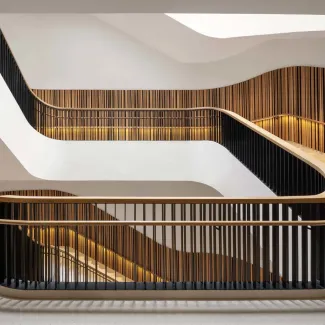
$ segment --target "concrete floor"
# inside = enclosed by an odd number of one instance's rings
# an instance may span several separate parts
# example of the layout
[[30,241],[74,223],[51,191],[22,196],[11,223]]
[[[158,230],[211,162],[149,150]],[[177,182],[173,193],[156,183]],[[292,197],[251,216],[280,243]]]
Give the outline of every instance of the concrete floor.
[[296,325],[303,324],[314,325],[325,324],[325,301],[247,301],[237,302],[233,301],[225,302],[134,302],[100,301],[19,301],[0,299],[0,325],[30,324],[35,325],[44,324],[48,325],[57,324],[95,324],[122,324],[143,325],[184,324],[189,325],[202,324],[256,324],[263,325],[274,324],[279,325],[292,323]]

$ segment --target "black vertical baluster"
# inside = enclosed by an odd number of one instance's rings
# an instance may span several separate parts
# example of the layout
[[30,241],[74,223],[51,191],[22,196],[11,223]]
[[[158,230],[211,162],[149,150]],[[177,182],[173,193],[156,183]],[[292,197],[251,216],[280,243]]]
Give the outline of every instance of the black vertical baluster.
[[[163,273],[164,289],[167,289],[167,284],[166,282],[168,281],[167,272],[167,258],[166,238],[166,226],[162,226],[162,230],[163,254],[163,260],[162,264],[163,270],[162,275]],[[162,220],[165,221],[166,221],[166,205],[164,204],[162,204]]]
[[[227,272],[227,268],[229,257],[227,254],[227,226],[223,226],[222,229],[222,236],[223,260],[223,270],[222,275],[223,273],[223,278],[224,288],[227,289],[227,283],[228,279]],[[228,205],[224,204],[222,206],[222,221],[228,221],[227,216],[227,206]]]
[[[277,226],[273,226],[272,231],[272,241],[273,249],[272,253],[273,273],[273,288],[279,288],[280,273],[279,266],[279,244],[280,246],[279,239],[279,227]],[[277,204],[273,204],[272,207],[272,220],[276,222],[279,221],[279,205]]]
[[[249,280],[248,281],[247,268],[247,263],[249,262],[247,259],[248,252],[247,251],[247,232],[249,231],[249,227],[245,226],[242,227],[243,247],[243,251],[242,270],[242,276],[243,280],[242,289],[246,289],[248,288],[248,284],[247,284]],[[247,204],[243,204],[242,207],[243,211],[242,215],[242,219],[244,222],[247,221]]]
[[47,230],[48,246],[48,269],[49,271],[47,281],[51,284],[52,284],[53,272],[53,265],[52,254],[52,250],[51,237],[52,239],[51,232],[52,228],[50,227],[49,226]]
[[22,226],[21,233],[22,233],[21,248],[22,260],[21,258],[22,272],[22,278],[25,290],[27,289],[27,283],[28,277],[26,273],[26,264],[30,262],[26,257],[27,238],[28,236],[27,232],[27,228],[24,226]]
[[[292,277],[292,284],[295,289],[299,286],[298,281],[298,268],[299,264],[298,245],[298,227],[296,226],[292,226]],[[298,208],[296,204],[291,205],[292,215],[292,221],[298,221]]]
[[[320,227],[318,226],[312,226],[311,229],[311,284],[313,289],[314,289],[318,288],[317,283],[319,279],[319,256],[320,234]],[[320,205],[317,203],[313,204],[310,204],[310,217],[314,219],[315,220],[320,220]]]
[[[172,242],[171,253],[171,269],[172,285],[173,290],[176,286],[175,285],[177,281],[176,276],[175,253],[176,255],[176,239],[175,226],[172,226],[171,229]],[[171,204],[171,211],[172,221],[175,221],[175,204]],[[177,132],[176,135],[177,137]]]
[[[68,250],[70,246],[69,244],[69,240],[68,236],[69,230],[67,226],[66,226],[62,228],[64,237],[64,245],[65,271],[65,282],[64,286],[66,290],[69,279],[69,271]],[[65,203],[64,205],[65,219],[66,221],[68,218],[68,205]],[[76,262],[77,264],[77,261]]]
[[[262,229],[263,233],[263,285],[264,289],[268,289],[269,285],[270,277],[270,240],[269,231],[270,227],[265,225]],[[262,203],[262,215],[263,221],[268,221],[270,220],[269,215],[270,206],[269,205],[264,203],[263,205]]]
[[[204,289],[206,289],[207,279],[207,275],[209,272],[208,265],[207,250],[207,227],[205,226],[203,226],[203,259],[204,263],[203,276]],[[206,221],[207,221],[206,212],[206,208],[207,208],[206,204],[203,204],[203,220]]]
[[[320,226],[320,234],[319,253],[319,264],[320,262],[319,271],[320,285],[324,290],[325,286],[325,226],[323,225],[324,226]],[[320,207],[320,218],[324,220],[325,207],[324,203],[319,203]]]
[[[208,249],[209,265],[209,271],[207,279],[210,285],[209,287],[212,288],[212,282],[214,282],[214,274],[213,270],[214,264],[214,252],[213,247],[214,237],[213,228],[210,224],[210,226],[208,226],[209,242]],[[209,207],[209,220],[210,222],[213,221],[213,206],[210,202]],[[210,137],[211,135],[211,122],[210,124]]]
[[[48,264],[49,257],[49,253],[50,253],[48,248],[49,248],[48,236],[47,231],[48,233],[48,228],[46,225],[43,229],[44,246],[44,250],[43,254],[44,258],[44,265],[45,269],[44,270],[45,274],[44,279],[44,286],[46,290],[48,286],[48,272],[49,262]],[[46,205],[46,207],[44,207],[44,211],[47,207],[46,212],[48,212],[48,206],[50,205]]]
[[[198,266],[198,279],[201,283],[201,286],[203,283],[203,274],[205,270],[204,266],[203,253],[203,226],[199,226],[199,241]],[[199,207],[199,219],[202,223],[203,219],[203,204],[200,204]]]
[[[227,263],[227,289],[232,289],[233,280],[232,277],[232,258],[233,260],[232,251],[232,226],[228,226],[226,227],[227,233],[226,231],[227,241],[227,258],[228,256]],[[232,219],[232,206],[231,204],[227,204],[227,212],[226,210],[227,217],[227,221],[231,221]]]
[[[133,277],[135,288],[136,290],[137,282],[137,267],[138,263],[137,256],[137,233],[136,226],[134,226],[134,235],[133,252],[133,257],[134,261],[133,270]],[[134,222],[136,219],[136,204],[134,204]]]
[[[126,254],[126,250],[127,244],[129,242],[130,238],[126,238],[126,234],[129,232],[126,232],[126,227],[124,224],[123,229],[122,239],[123,251],[122,270],[122,274],[127,274],[126,263],[127,254],[129,254],[129,249]],[[124,221],[126,221],[126,204],[124,204]],[[124,278],[125,282],[124,280],[125,290],[126,288],[126,275]]]
[[[223,242],[224,226],[220,226],[219,228],[218,235],[218,270],[217,268],[218,276],[218,280],[220,283],[221,288],[223,288],[223,283],[224,279],[223,274],[223,270],[224,258],[223,251],[224,253],[223,246]],[[222,204],[218,204],[218,221],[223,221],[223,217],[222,212],[223,214],[222,208],[223,210],[223,206]]]
[[[302,288],[308,288],[308,269],[309,263],[308,259],[309,255],[308,234],[308,228],[310,227],[301,227],[301,249],[302,269]],[[309,209],[309,204],[299,204],[299,211],[301,211],[301,216],[302,220],[304,220],[307,212],[308,215]]]
[[[194,226],[190,226],[190,241],[191,253],[190,251],[191,261],[190,265],[191,269],[191,275],[192,289],[194,285],[195,270],[194,272],[195,265],[194,256],[194,236],[193,232],[194,230]],[[194,204],[190,204],[190,221],[193,221],[194,212],[193,211],[195,207],[195,205]]]
[[[153,250],[152,254],[153,258],[153,276],[154,288],[156,291],[157,287],[157,247],[158,247],[156,235],[156,226],[154,226],[152,227],[153,231],[153,241],[152,246],[153,244]],[[152,204],[152,220],[155,221],[156,221],[156,205],[154,204]]]
[[[258,245],[257,244],[257,227],[254,225],[252,228],[252,283],[252,288],[255,289],[256,289],[257,281],[258,277],[257,274],[259,271],[257,265],[257,246],[260,246]],[[251,214],[252,212],[251,219],[251,220],[256,221],[257,210],[256,205],[257,204],[253,204]]]
[[[100,231],[99,225],[94,225],[93,228],[94,237],[95,241],[95,290],[99,289],[98,288],[97,278],[98,276],[98,235],[99,229]],[[98,218],[98,207],[96,203],[95,205],[95,219],[97,222]]]
[[[147,257],[146,246],[146,226],[143,227],[142,244],[142,256],[143,274],[142,280],[144,283],[144,287],[146,291],[146,289],[146,268],[146,261]],[[143,221],[146,221],[146,206],[147,205],[143,204]]]
[[[232,288],[236,289],[239,287],[237,286],[236,285],[238,280],[237,263],[237,240],[238,242],[237,235],[237,228],[238,227],[234,226],[232,228],[231,226],[232,232],[232,284],[233,282]],[[237,211],[237,206],[238,205],[234,204],[232,206],[232,221],[236,221],[237,217],[236,216],[238,212]]]
[[[253,260],[252,251],[254,251],[253,247],[255,247],[252,245],[254,240],[253,233],[253,228],[252,226],[248,226],[246,231],[247,235],[247,266],[246,264],[247,270],[247,281],[248,281],[247,285],[247,289],[253,289],[253,273],[252,275],[253,266],[252,264]],[[247,206],[247,221],[251,221],[252,220],[251,211],[252,206],[249,203]]]
[[[14,231],[15,233],[14,227],[12,224],[9,229],[10,229],[10,270],[10,280],[9,284],[11,285],[13,279],[15,282],[15,258],[16,260],[14,245],[15,241],[14,240]],[[13,204],[10,204],[10,218],[12,221],[13,217]]]
[[[186,290],[185,279],[185,262],[184,264],[185,258],[185,252],[184,254],[186,247],[185,237],[186,235],[186,227],[182,226],[181,227],[181,248],[180,253],[179,251],[181,262],[180,267],[181,273],[180,271],[180,276],[182,284],[181,288],[184,290],[185,288]],[[185,221],[185,213],[186,205],[182,204],[181,205],[181,221]],[[184,232],[185,229],[185,234]]]
[[[117,258],[116,254],[117,250],[117,234],[119,227],[117,226],[116,225],[113,229],[112,238],[113,236],[113,256],[114,274],[115,272],[114,279],[114,287],[116,291],[117,289]],[[116,202],[114,205],[114,216],[117,220],[116,207]]]
[[[104,257],[103,257],[105,272],[105,291],[107,288],[108,277],[107,274],[107,259],[108,247],[106,243],[106,237],[108,236],[106,235],[111,233],[110,228],[105,225],[104,224],[102,228],[103,236],[102,240],[103,247],[103,251]],[[104,220],[107,220],[107,203],[105,203],[104,210]]]
[[[217,251],[217,246],[219,242],[220,232],[221,227],[215,227],[214,225],[213,230],[213,241],[212,239],[213,245],[213,253],[212,251],[213,257],[213,288],[216,289],[216,286],[217,282],[221,282],[220,277],[221,264],[219,263],[221,254],[220,247]],[[213,221],[219,221],[219,217],[220,215],[218,210],[220,205],[214,204],[213,205]],[[218,220],[217,218],[218,215]]]
[[[236,239],[236,249],[237,253],[236,266],[236,273],[237,289],[242,289],[242,253],[243,249],[242,245],[242,241],[243,227],[239,226],[240,227],[236,227],[237,238]],[[242,212],[243,206],[244,205],[240,204],[235,205],[237,206],[236,211],[237,209],[237,215],[235,216],[235,220],[237,221],[241,221],[242,219]]]
[[[79,280],[79,272],[78,263],[77,263],[79,260],[79,228],[77,224],[75,227],[75,261],[76,259],[75,268],[75,289],[77,289]],[[79,206],[79,205],[75,203],[74,206],[74,218],[76,222],[78,219],[78,211],[79,207],[81,208],[84,206]]]
[[[193,264],[194,272],[194,289],[197,289],[197,283],[199,280],[198,275],[198,265],[199,267],[197,248],[197,226],[194,226],[194,246],[193,244],[194,252],[194,266]],[[194,210],[193,221],[196,221],[197,219],[196,215],[197,209],[198,208],[197,204],[194,204]]]
[[[288,289],[289,287],[289,227],[287,226],[283,226],[282,235],[282,284],[284,288]],[[284,221],[288,221],[288,217],[289,207],[287,204],[282,204],[282,220]],[[272,277],[273,285],[275,285],[276,281],[276,276],[275,278],[276,271],[274,265],[274,257],[272,257],[273,268],[272,271],[273,272]],[[274,208],[275,204],[271,207]],[[272,227],[274,232],[274,227]],[[274,248],[274,244],[273,242],[273,246]],[[275,221],[277,220],[272,219]]]
[[55,248],[54,252],[55,256],[55,288],[56,290],[59,282],[59,265],[58,261],[59,251],[59,246],[58,233],[59,229],[57,225],[54,229],[55,233],[54,232],[55,240]]
[[[9,286],[10,280],[9,282],[10,276],[10,265],[9,267],[10,259],[10,251],[9,234],[10,230],[8,225],[4,225],[4,232],[5,252],[5,260],[4,258],[5,266],[5,285]],[[9,219],[8,212],[8,203],[3,203],[4,205],[4,217],[5,219]]]
[[[89,230],[89,226],[88,224],[84,226],[85,232],[85,281],[85,289],[88,289],[88,268],[89,270],[88,262],[88,258],[90,253],[89,250]],[[86,205],[86,220],[89,221],[90,219],[90,210],[91,206],[88,202]]]
[[[177,255],[176,257],[177,251],[176,232],[176,228],[174,225],[172,228],[172,236],[174,248],[172,252],[173,252],[173,276],[174,280],[173,280],[175,283],[179,281],[178,270]],[[176,205],[174,204],[172,204],[172,213],[173,221],[176,221]],[[176,284],[175,287],[176,289]]]

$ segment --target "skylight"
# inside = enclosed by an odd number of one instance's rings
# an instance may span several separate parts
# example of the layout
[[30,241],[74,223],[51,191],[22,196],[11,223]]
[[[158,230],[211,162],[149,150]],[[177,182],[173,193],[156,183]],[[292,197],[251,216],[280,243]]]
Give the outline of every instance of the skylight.
[[166,14],[166,15],[193,30],[203,35],[215,38],[228,38],[275,34],[314,31],[325,31],[325,15],[295,15],[273,14]]

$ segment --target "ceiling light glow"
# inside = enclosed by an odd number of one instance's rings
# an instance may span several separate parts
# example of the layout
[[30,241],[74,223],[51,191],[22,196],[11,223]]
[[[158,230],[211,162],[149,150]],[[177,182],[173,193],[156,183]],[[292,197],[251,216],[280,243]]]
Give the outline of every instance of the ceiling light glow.
[[178,14],[168,13],[166,15],[193,30],[203,35],[215,38],[227,38],[242,37],[262,35],[266,35],[301,32],[320,31],[325,31],[325,15],[296,15],[274,14]]

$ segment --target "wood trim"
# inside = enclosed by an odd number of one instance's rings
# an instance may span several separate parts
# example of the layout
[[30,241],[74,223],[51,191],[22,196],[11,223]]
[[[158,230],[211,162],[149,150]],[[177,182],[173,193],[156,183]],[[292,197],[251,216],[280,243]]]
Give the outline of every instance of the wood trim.
[[0,224],[3,225],[30,226],[47,226],[51,227],[58,226],[80,226],[85,225],[89,226],[94,225],[103,226],[107,225],[108,226],[216,226],[214,227],[223,226],[228,226],[232,227],[239,226],[325,226],[325,220],[292,221],[127,221],[105,220],[95,220],[63,221],[49,221],[45,220],[41,221],[32,221],[16,220],[0,219]]
[[255,198],[249,197],[245,198],[245,197],[240,198],[232,197],[227,198],[225,197],[196,197],[192,198],[176,197],[80,197],[67,197],[63,196],[59,197],[33,196],[6,195],[0,196],[0,202],[21,203],[70,203],[109,204],[178,204],[245,204],[256,204],[261,203],[270,204],[311,203],[325,203],[325,192],[314,196],[265,197],[259,197]]
[[277,114],[279,115],[275,115],[267,117],[254,120],[253,120],[250,122],[256,123],[265,121],[270,120],[276,118],[286,117],[290,117],[298,119],[304,120],[315,123],[325,125],[325,122],[321,121],[319,121],[312,119],[300,116],[298,116],[291,114]]
[[115,290],[20,290],[8,288],[0,286],[0,296],[11,299],[28,300],[105,300],[120,300],[124,301],[137,300],[143,301],[152,300],[172,300],[170,301],[181,300],[187,301],[196,300],[210,301],[217,300],[236,300],[298,300],[325,299],[325,289],[305,289],[283,290],[133,290],[127,290],[123,291]]

